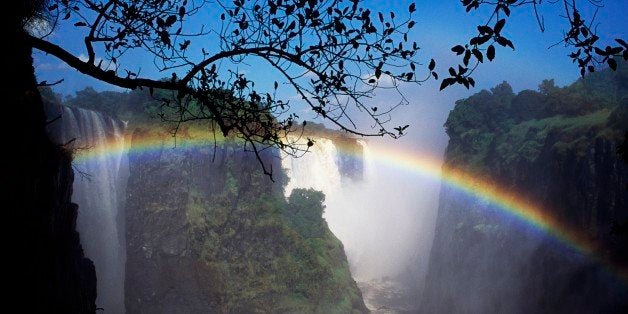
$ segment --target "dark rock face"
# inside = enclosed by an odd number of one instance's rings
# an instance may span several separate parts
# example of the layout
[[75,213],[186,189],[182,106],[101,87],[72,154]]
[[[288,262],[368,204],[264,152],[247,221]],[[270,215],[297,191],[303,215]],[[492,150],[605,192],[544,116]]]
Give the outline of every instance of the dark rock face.
[[343,177],[347,177],[356,180],[363,180],[363,160],[356,158],[354,154],[341,153],[339,155],[339,168],[340,172]]
[[[267,162],[272,159],[276,182],[272,183],[262,174],[258,163],[253,154],[242,151],[241,145],[227,141],[214,148],[209,140],[206,145],[175,149],[169,134],[138,129],[134,132],[130,156],[130,173],[126,211],[127,239],[126,290],[126,308],[129,313],[173,313],[278,312],[329,312],[337,309],[341,312],[366,312],[359,290],[351,278],[342,246],[328,230],[318,238],[305,238],[283,221],[282,209],[288,205],[283,195],[279,160],[266,151],[262,156]],[[135,150],[148,140],[161,144],[150,145],[155,148],[142,151]],[[195,140],[181,136],[178,140],[180,147],[186,147],[186,142]]]
[[[613,227],[628,220],[628,166],[615,151],[622,139],[623,130],[613,123],[614,115],[624,104],[615,102],[587,111],[572,103],[569,112],[584,112],[579,115],[553,115],[539,110],[543,116],[521,121],[517,113],[517,101],[501,104],[508,115],[492,119],[493,128],[483,123],[483,119],[490,119],[492,115],[485,115],[486,108],[470,106],[481,97],[483,103],[492,102],[490,92],[458,103],[447,124],[450,140],[446,155],[446,167],[455,167],[490,181],[535,203],[602,247],[591,255],[585,255],[544,232],[502,213],[500,209],[486,201],[465,195],[447,186],[443,186],[435,235],[422,303],[425,313],[619,313],[628,311],[628,286],[616,269],[628,267],[628,238]],[[552,93],[534,98],[544,103],[533,105],[537,109],[552,101]],[[575,85],[555,92],[573,96],[581,87]],[[612,86],[624,84],[621,72],[614,77],[617,81],[608,80]],[[469,119],[462,125],[462,111]],[[600,100],[586,98],[590,104]],[[569,99],[577,104],[580,98]],[[621,89],[607,88],[616,92]],[[559,112],[560,106],[552,109]]]
[[339,171],[343,178],[348,178],[359,181],[363,179],[364,169],[364,160],[358,156],[363,156],[363,148],[355,138],[345,138],[341,137],[333,139],[335,145],[339,151],[337,165],[338,163]]
[[76,221],[78,213],[78,206],[71,202],[72,188],[74,175],[69,155],[63,154],[59,164],[61,164],[54,189],[56,197],[52,218],[51,237],[53,241],[52,248],[54,259],[52,263],[54,267],[54,281],[57,286],[53,289],[55,303],[59,303],[56,307],[58,311],[70,313],[88,313],[96,311],[95,300],[97,295],[95,270],[93,262],[85,256],[80,241],[79,234],[76,230]]
[[10,78],[6,85],[7,94],[3,114],[9,119],[15,119],[19,124],[6,121],[2,125],[2,132],[7,136],[3,146],[7,148],[2,164],[2,184],[3,224],[5,261],[3,281],[9,292],[5,297],[4,308],[30,312],[77,313],[95,312],[96,282],[92,263],[84,257],[75,227],[77,208],[70,200],[73,179],[70,155],[50,140],[46,131],[46,118],[41,98],[37,90],[32,61],[32,49],[28,46],[22,23],[24,4],[6,17],[10,17],[7,41],[12,43],[11,49],[6,50],[3,66]]

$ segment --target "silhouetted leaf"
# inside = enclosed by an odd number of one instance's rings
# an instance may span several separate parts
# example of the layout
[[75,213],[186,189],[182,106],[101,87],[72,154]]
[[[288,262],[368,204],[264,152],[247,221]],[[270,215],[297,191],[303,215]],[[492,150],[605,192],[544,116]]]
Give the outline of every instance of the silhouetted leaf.
[[465,49],[463,46],[459,45],[457,45],[450,49],[458,55],[460,55],[464,53]]
[[473,55],[477,58],[479,62],[483,63],[483,56],[481,52],[477,49],[473,49],[472,51]]
[[477,27],[479,32],[482,34],[488,34],[492,35],[493,33],[493,29],[488,26],[484,25],[481,25]]
[[623,49],[622,47],[612,47],[614,48],[607,47],[606,51],[607,51],[609,55],[615,55],[620,53],[624,50]]
[[443,80],[440,86],[440,90],[442,90],[451,85],[455,82],[455,80],[451,78],[447,78]]
[[503,37],[497,37],[496,40],[496,42],[502,46],[506,47],[507,46],[511,47],[514,51],[514,47],[511,41]]
[[463,58],[463,63],[466,65],[468,65],[472,54],[470,50],[466,50],[465,53],[464,57]]
[[506,20],[504,19],[500,19],[495,25],[493,29],[494,33],[499,34],[503,28],[505,24]]
[[172,26],[177,20],[177,17],[174,15],[169,15],[165,22],[165,26],[168,27]]
[[182,51],[187,49],[187,48],[191,42],[190,40],[185,40],[184,42],[179,44],[180,51],[181,49]]
[[436,63],[434,59],[431,59],[431,60],[428,66],[429,71],[433,71],[435,67]]
[[485,36],[481,36],[475,37],[470,40],[470,44],[473,45],[481,45],[485,43],[493,37],[490,35],[483,35]]
[[492,61],[494,59],[495,55],[495,47],[492,45],[490,45],[487,49],[486,55],[489,61]]
[[510,16],[511,11],[510,10],[507,6],[504,6],[503,9],[504,13],[508,16]]
[[612,59],[614,58],[609,58],[607,61],[607,62],[609,66],[612,70],[616,70],[617,68],[617,64],[616,60]]
[[465,68],[460,65],[458,67],[458,76],[461,76],[465,74],[468,70],[468,68]]

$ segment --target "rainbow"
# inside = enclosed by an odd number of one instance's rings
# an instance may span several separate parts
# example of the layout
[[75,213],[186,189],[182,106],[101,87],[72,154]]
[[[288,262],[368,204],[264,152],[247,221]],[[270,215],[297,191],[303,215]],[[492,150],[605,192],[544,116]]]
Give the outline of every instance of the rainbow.
[[622,266],[603,259],[600,254],[601,246],[585,233],[561,221],[551,213],[532,201],[484,180],[482,180],[463,170],[443,166],[442,160],[425,154],[420,154],[399,150],[384,149],[375,147],[374,158],[379,162],[390,165],[440,181],[445,185],[474,197],[485,200],[496,206],[502,212],[535,229],[548,234],[563,244],[595,260],[620,277],[624,282],[628,282],[628,269]]
[[[592,258],[618,276],[625,282],[628,282],[628,269],[601,258],[601,246],[583,232],[561,221],[546,210],[529,200],[489,182],[482,180],[463,170],[444,167],[441,160],[426,154],[380,147],[369,144],[372,158],[379,163],[385,164],[441,182],[445,185],[474,197],[488,201],[502,212],[535,229],[550,235],[566,246]],[[124,142],[131,143],[128,135],[125,141],[112,140],[107,145],[77,152],[73,161],[78,164],[100,158],[126,153],[130,154],[151,152],[165,148],[182,149],[213,147],[214,143],[220,144],[226,141],[221,137],[212,138],[206,135],[200,139],[195,136],[186,138],[165,136],[164,132],[159,133],[149,132],[147,136],[134,136],[131,148],[125,147]],[[358,152],[339,147],[340,152],[358,158],[363,156],[355,156]]]
[[[137,134],[132,136],[128,134],[126,136],[115,138],[110,138],[107,142],[100,145],[92,146],[87,144],[85,149],[80,148],[82,144],[75,145],[79,148],[74,151],[73,162],[79,165],[82,163],[104,158],[108,158],[122,154],[135,154],[148,153],[166,148],[177,149],[184,150],[194,148],[213,147],[214,143],[221,144],[225,142],[225,138],[221,136],[211,137],[206,134],[202,137],[192,136],[194,137],[185,137],[181,136],[173,137],[166,131],[162,130],[156,131],[152,130],[139,135]],[[130,147],[128,143],[133,143]]]

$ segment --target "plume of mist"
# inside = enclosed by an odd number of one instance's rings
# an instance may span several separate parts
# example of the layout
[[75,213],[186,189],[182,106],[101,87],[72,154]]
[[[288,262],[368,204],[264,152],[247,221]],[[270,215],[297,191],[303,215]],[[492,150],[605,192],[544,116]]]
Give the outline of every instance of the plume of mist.
[[363,149],[362,156],[356,156],[363,160],[363,178],[359,180],[351,179],[340,175],[339,153],[332,140],[318,138],[310,153],[298,159],[284,158],[283,166],[287,169],[290,180],[286,189],[287,194],[294,188],[313,188],[323,191],[326,195],[324,216],[333,232],[343,243],[349,262],[353,277],[358,281],[380,280],[384,278],[403,281],[417,289],[425,275],[433,235],[440,182],[400,167],[394,163],[378,158],[378,154],[384,150],[403,149],[398,143],[389,143],[385,141],[359,141]]

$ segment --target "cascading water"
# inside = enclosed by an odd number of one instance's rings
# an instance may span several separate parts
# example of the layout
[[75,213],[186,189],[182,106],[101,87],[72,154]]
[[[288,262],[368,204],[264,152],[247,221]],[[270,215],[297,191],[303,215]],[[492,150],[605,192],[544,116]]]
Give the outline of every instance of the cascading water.
[[121,211],[124,207],[126,185],[129,173],[127,156],[124,150],[124,123],[90,110],[62,106],[60,119],[56,121],[51,133],[58,143],[65,144],[74,149],[75,159],[74,165],[75,175],[72,200],[79,205],[77,227],[86,256],[94,262],[97,276],[97,306],[107,313],[124,313],[125,248],[124,213]]
[[[370,287],[388,281],[381,290],[394,290],[405,289],[398,298],[406,298],[402,300],[390,301],[403,310],[413,310],[418,304],[411,304],[420,292],[420,285],[427,269],[427,255],[432,238],[439,185],[434,180],[422,179],[395,166],[381,162],[375,158],[379,149],[387,149],[358,139],[357,143],[362,151],[360,155],[354,153],[353,160],[358,159],[363,166],[361,180],[342,174],[347,158],[344,158],[333,140],[322,138],[315,138],[315,145],[310,148],[310,152],[299,158],[283,158],[282,165],[286,170],[289,180],[285,190],[287,196],[295,188],[311,188],[322,191],[326,195],[324,216],[331,230],[343,243],[354,279]],[[366,301],[369,306],[368,287],[362,286]],[[377,308],[376,304],[371,304],[371,308]]]
[[288,172],[290,180],[284,189],[287,197],[294,188],[310,188],[324,192],[327,199],[335,198],[336,194],[341,192],[341,177],[337,161],[337,150],[332,140],[322,138],[316,140],[316,144],[311,151],[299,158],[283,158],[282,165]]

